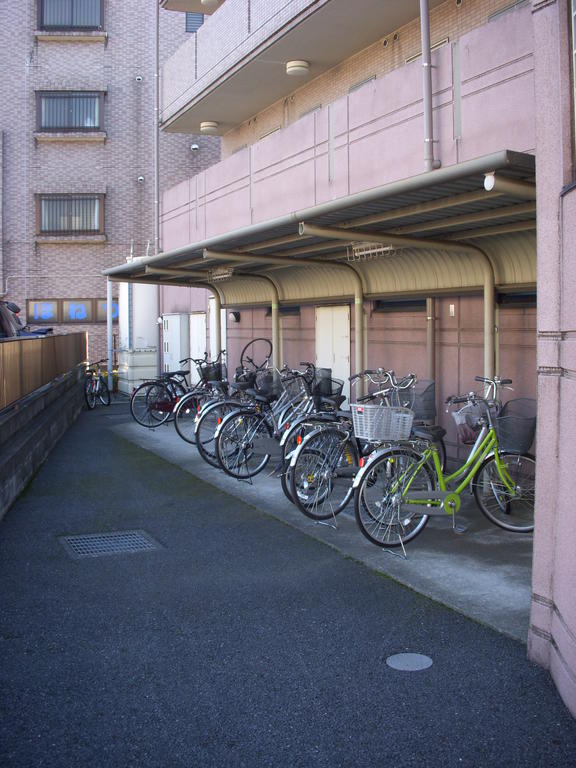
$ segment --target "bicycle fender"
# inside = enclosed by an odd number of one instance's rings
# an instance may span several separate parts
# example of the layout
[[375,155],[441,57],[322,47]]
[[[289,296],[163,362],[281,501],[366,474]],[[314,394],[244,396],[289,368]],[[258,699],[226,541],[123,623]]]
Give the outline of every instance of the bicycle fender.
[[352,486],[354,489],[358,486],[364,476],[370,469],[375,460],[379,458],[390,450],[388,447],[383,447],[375,450],[364,460],[364,464],[356,474]]

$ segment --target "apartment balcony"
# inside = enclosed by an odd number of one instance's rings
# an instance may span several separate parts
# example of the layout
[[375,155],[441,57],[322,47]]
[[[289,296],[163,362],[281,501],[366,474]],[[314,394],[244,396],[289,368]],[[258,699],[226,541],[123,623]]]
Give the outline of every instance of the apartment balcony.
[[181,12],[199,12],[205,14],[211,14],[221,6],[226,0],[159,0],[160,7],[166,10]]
[[[225,0],[190,40],[163,66],[161,119],[164,130],[200,134],[202,124],[210,124],[204,132],[223,134],[345,60],[419,16],[419,0],[364,0],[352,3],[348,0],[287,0],[283,3],[272,3],[268,0]],[[177,10],[201,10],[200,0],[165,0],[162,7]],[[443,0],[430,0],[430,9],[439,6]]]
[[[414,61],[398,68],[227,157],[204,172],[168,190],[162,198],[163,247],[164,251],[333,201],[403,179],[425,174],[425,143],[421,61]],[[432,52],[434,154],[443,169],[506,150],[535,154],[534,48],[530,6],[521,6]]]

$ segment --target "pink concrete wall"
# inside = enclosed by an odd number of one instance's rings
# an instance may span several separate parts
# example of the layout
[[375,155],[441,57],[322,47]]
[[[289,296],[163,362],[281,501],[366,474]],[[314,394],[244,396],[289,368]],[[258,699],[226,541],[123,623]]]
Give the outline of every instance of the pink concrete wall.
[[574,309],[576,301],[576,270],[572,256],[576,239],[576,191],[570,186],[574,179],[573,151],[574,139],[572,115],[573,91],[570,68],[571,42],[567,21],[570,9],[567,0],[554,3],[534,3],[535,70],[536,74],[538,176],[537,214],[538,218],[538,379],[539,411],[536,504],[537,511],[534,548],[532,611],[528,650],[530,658],[550,669],[558,689],[576,718],[576,559],[574,555],[574,499],[571,483],[576,462],[576,369]]

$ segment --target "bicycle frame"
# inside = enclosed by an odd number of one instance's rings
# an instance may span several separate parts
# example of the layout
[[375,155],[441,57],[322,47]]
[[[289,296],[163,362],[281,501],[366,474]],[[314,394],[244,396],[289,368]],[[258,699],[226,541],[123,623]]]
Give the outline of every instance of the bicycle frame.
[[[470,485],[486,458],[493,454],[500,478],[509,492],[514,493],[515,485],[500,457],[496,432],[493,426],[488,427],[484,425],[473,446],[465,462],[452,473],[446,475],[443,471],[436,446],[430,442],[421,454],[419,461],[411,466],[408,471],[412,477],[407,480],[406,473],[395,482],[402,483],[404,488],[402,503],[408,506],[416,505],[426,507],[426,514],[432,514],[430,508],[438,507],[448,514],[452,514],[459,509],[461,493]],[[433,467],[437,487],[437,491],[425,492],[410,492],[410,485],[425,463]],[[415,445],[412,440],[392,446],[382,447],[374,452],[354,480],[354,487],[358,486],[375,461],[383,456],[393,448],[405,448],[409,450]],[[390,490],[394,493],[394,486]]]

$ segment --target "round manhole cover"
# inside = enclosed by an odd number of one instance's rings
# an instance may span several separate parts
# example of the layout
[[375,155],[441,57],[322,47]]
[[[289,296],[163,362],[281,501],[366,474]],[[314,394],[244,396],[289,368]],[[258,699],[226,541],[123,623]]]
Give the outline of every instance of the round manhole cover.
[[400,653],[388,657],[386,661],[387,665],[394,669],[401,671],[421,671],[430,667],[433,663],[431,658],[425,655],[417,653]]

